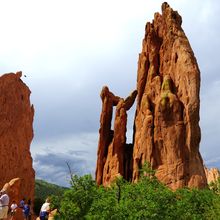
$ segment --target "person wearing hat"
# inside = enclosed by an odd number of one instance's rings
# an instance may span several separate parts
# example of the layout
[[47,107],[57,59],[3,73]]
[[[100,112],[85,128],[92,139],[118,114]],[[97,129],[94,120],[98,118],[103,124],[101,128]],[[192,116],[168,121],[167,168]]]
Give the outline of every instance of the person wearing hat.
[[2,189],[0,192],[0,219],[7,219],[9,201],[9,196],[7,194],[5,189]]

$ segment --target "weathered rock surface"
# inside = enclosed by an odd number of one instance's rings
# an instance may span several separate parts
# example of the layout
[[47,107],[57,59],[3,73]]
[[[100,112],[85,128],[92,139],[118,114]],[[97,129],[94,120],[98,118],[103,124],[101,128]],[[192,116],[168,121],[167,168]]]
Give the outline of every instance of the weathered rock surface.
[[[115,95],[109,91],[108,87],[103,87],[101,94],[102,104],[102,110],[100,122],[100,128],[99,132],[100,134],[99,143],[97,164],[96,175],[98,184],[102,184],[107,185],[113,181],[116,176],[120,175],[125,176],[130,174],[127,171],[127,167],[129,163],[125,163],[132,158],[132,154],[128,152],[130,152],[130,146],[126,144],[126,135],[127,117],[127,112],[133,104],[137,95],[137,91],[132,92],[130,96],[125,99],[125,100]],[[113,106],[116,106],[116,109],[114,125],[114,131],[111,130],[111,122],[112,118]]]
[[0,188],[2,188],[5,183],[17,177],[19,177],[22,186],[19,191],[19,200],[23,197],[29,198],[33,200],[34,196],[34,185],[35,173],[32,166],[32,158],[30,152],[30,146],[33,136],[33,130],[32,125],[33,121],[34,109],[30,102],[30,91],[28,87],[24,84],[20,78],[23,73],[19,72],[15,74],[13,73],[6,74],[0,77],[0,165],[1,169],[0,176]]
[[200,133],[199,122],[199,104],[200,72],[196,60],[187,38],[184,33],[181,27],[182,20],[179,14],[171,9],[167,3],[162,4],[162,15],[156,13],[152,23],[147,23],[145,37],[143,41],[143,48],[139,58],[137,86],[138,88],[138,99],[135,123],[134,152],[133,157],[134,161],[133,168],[133,181],[137,180],[140,166],[146,161],[151,162],[153,169],[157,170],[156,175],[161,181],[173,189],[180,188],[185,186],[194,187],[204,187],[206,184],[206,179],[203,167],[203,162],[199,152]]
[[[137,84],[137,106],[134,127],[134,139],[128,150],[126,147],[126,125],[127,117],[125,105],[125,101],[109,92],[105,86],[101,94],[103,104],[100,123],[100,136],[98,149],[98,153],[96,177],[97,183],[107,185],[119,174],[128,179],[132,178],[134,182],[138,180],[139,176],[139,170],[146,161],[151,163],[152,168],[156,170],[156,175],[158,179],[174,190],[185,186],[202,188],[207,185],[207,181],[203,167],[203,162],[199,150],[200,137],[199,116],[199,112],[200,102],[199,98],[200,80],[200,72],[190,44],[181,27],[182,19],[178,12],[172,10],[167,3],[162,3],[162,14],[155,13],[153,22],[146,24],[145,34],[142,51],[139,56]],[[111,125],[113,106],[116,106],[115,120],[114,125],[114,131],[111,131]],[[127,152],[133,152],[133,156],[126,161],[125,160]],[[132,100],[132,104],[134,103],[135,95]]]
[[208,169],[207,167],[203,168],[205,169],[205,173],[207,178],[208,185],[209,184],[212,182],[217,182],[217,181],[220,177],[220,171],[216,168],[212,168]]

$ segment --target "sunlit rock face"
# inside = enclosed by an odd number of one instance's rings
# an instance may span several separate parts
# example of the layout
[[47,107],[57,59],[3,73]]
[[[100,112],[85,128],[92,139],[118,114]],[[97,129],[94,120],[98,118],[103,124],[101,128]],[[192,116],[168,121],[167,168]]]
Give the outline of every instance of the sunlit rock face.
[[[125,178],[136,182],[139,177],[139,171],[145,162],[150,162],[152,168],[156,170],[156,175],[160,181],[173,189],[181,188],[185,186],[202,188],[206,186],[207,182],[201,156],[199,152],[200,135],[199,118],[199,111],[200,103],[199,99],[200,79],[200,72],[190,44],[181,27],[182,19],[178,12],[172,10],[167,3],[162,3],[162,14],[155,13],[153,22],[146,24],[142,50],[139,56],[137,79],[137,89],[131,103],[132,105],[137,95],[137,104],[134,124],[133,143],[130,145],[126,144],[126,126],[127,116],[126,111],[129,109],[124,108],[124,100],[114,95],[105,87],[101,94],[103,104],[100,123],[100,133],[97,164],[96,179],[98,184],[108,185],[116,176],[121,175]],[[114,131],[111,131],[111,126],[113,106],[116,106],[116,110],[114,124]]]
[[209,169],[205,167],[205,171],[207,179],[208,184],[212,183],[210,182],[215,182],[213,183],[217,182],[220,177],[220,171],[216,168],[211,168]]
[[15,73],[17,74],[12,73],[6,74],[0,77],[0,165],[1,169],[0,176],[0,189],[6,183],[15,178],[19,177],[21,184],[19,195],[19,200],[23,197],[29,198],[33,200],[34,196],[34,184],[35,174],[34,170],[32,166],[32,158],[30,152],[30,146],[33,136],[33,130],[32,126],[33,122],[34,110],[33,105],[30,104],[30,91],[28,87],[21,81],[22,72]]
[[161,181],[173,189],[180,188],[185,186],[194,187],[204,187],[206,184],[206,179],[203,167],[203,162],[199,152],[200,133],[199,122],[199,106],[200,72],[190,44],[181,27],[182,20],[179,14],[171,9],[167,3],[162,4],[162,14],[156,13],[152,23],[147,23],[145,35],[142,51],[139,58],[137,88],[138,92],[137,109],[135,121],[135,129],[133,162],[133,181],[138,179],[140,166],[146,161],[151,162],[153,169],[157,170],[156,175]]

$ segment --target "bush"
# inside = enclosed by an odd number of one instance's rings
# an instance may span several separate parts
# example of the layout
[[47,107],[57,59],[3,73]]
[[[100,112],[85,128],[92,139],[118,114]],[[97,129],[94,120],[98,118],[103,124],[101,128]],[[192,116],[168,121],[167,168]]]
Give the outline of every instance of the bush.
[[71,189],[66,191],[64,194],[63,200],[61,201],[60,216],[61,214],[63,220],[82,219],[85,217],[90,208],[94,198],[97,191],[97,187],[95,181],[92,179],[91,175],[87,175],[80,177],[76,175],[74,175],[71,179]]
[[102,219],[122,220],[145,219],[159,220],[186,219],[193,219],[197,220],[208,219],[219,219],[220,213],[220,198],[218,194],[208,189],[199,190],[197,189],[181,189],[174,192],[159,182],[152,171],[147,164],[143,169],[143,170],[140,180],[136,184],[125,181],[120,177],[109,187],[97,186],[95,182],[90,175],[80,177],[76,176],[72,176],[71,189],[66,192],[60,204],[60,219],[64,220],[81,219],[97,220]]

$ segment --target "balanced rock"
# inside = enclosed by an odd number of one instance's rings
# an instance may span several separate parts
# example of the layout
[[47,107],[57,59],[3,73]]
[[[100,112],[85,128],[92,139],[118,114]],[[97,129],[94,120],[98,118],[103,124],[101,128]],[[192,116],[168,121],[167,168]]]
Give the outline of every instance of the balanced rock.
[[19,199],[25,198],[33,200],[34,196],[35,177],[35,173],[32,164],[32,158],[30,152],[30,146],[33,136],[33,130],[32,125],[33,121],[34,111],[33,105],[30,104],[30,91],[28,87],[22,82],[21,78],[22,72],[15,73],[17,74],[12,73],[6,74],[0,77],[0,165],[1,169],[0,176],[0,188],[2,188],[4,184],[17,177],[19,177],[22,186],[19,191]]
[[[149,162],[156,171],[156,175],[159,180],[171,188],[175,189],[187,186],[201,188],[207,185],[206,177],[203,166],[203,162],[199,150],[199,145],[201,137],[199,123],[199,106],[200,72],[195,58],[187,37],[181,27],[182,19],[177,11],[173,11],[167,3],[162,3],[162,14],[155,13],[153,22],[146,24],[145,34],[142,51],[139,56],[138,66],[137,87],[137,91],[133,94],[132,105],[137,94],[137,104],[134,124],[133,143],[129,145],[126,142],[126,124],[127,118],[125,104],[124,100],[114,95],[105,87],[101,94],[103,104],[100,125],[100,132],[96,176],[97,183],[107,185],[119,174],[128,180],[137,181],[139,177],[139,171],[145,162]],[[114,125],[114,131],[111,131],[111,125],[113,106],[116,106],[115,120]]]

